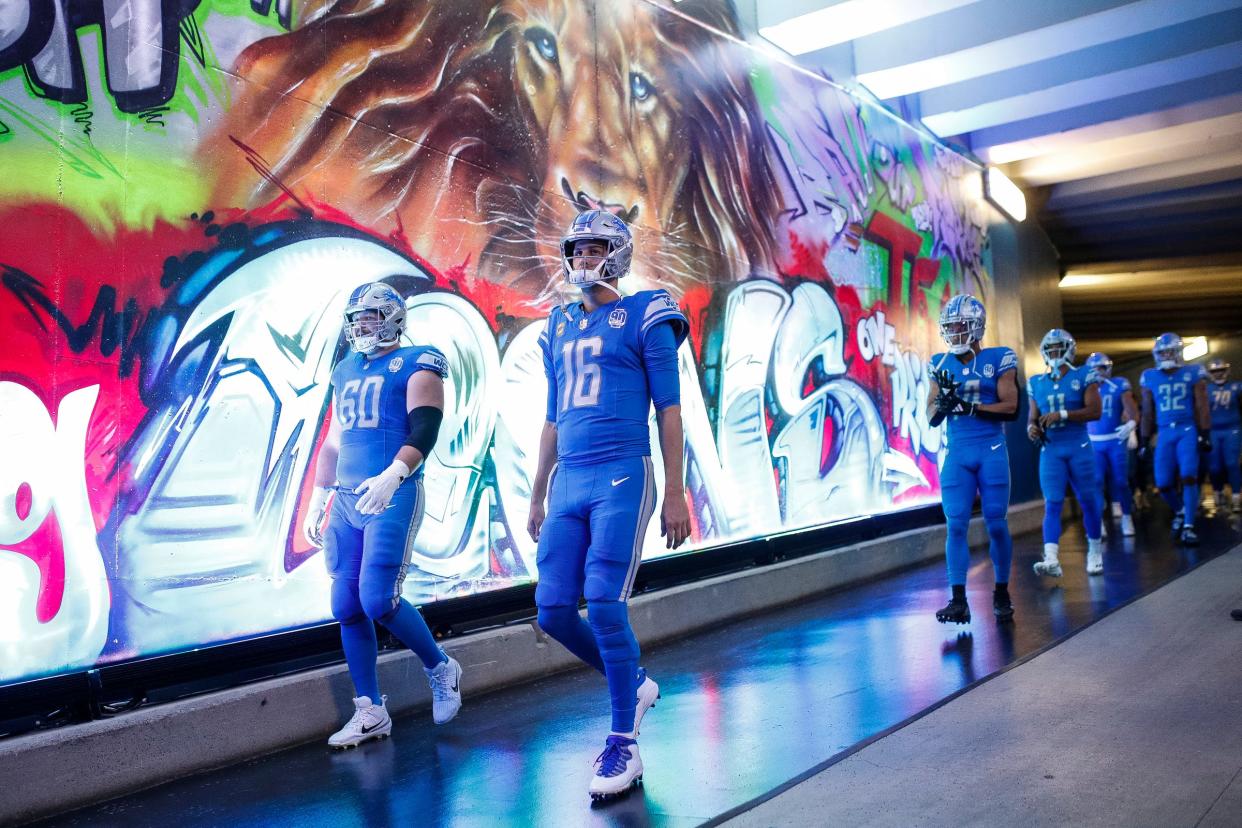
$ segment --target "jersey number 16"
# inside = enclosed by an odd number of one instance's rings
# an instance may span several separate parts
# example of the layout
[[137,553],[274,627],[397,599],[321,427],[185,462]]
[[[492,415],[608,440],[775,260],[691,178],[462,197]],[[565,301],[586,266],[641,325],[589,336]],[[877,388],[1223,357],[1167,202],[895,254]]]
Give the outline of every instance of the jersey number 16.
[[603,348],[602,337],[594,336],[566,342],[562,347],[562,360],[566,378],[565,387],[561,395],[561,411],[571,407],[592,406],[598,404],[600,391],[601,368],[590,359],[599,357]]

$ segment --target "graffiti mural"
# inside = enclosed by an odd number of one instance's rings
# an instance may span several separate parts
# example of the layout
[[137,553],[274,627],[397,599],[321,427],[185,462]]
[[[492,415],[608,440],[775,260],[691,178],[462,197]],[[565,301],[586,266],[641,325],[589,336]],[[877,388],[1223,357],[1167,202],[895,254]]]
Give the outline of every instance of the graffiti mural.
[[[179,0],[10,0],[0,14],[0,275],[0,683],[319,623],[329,617],[328,579],[318,551],[300,537],[316,453],[329,417],[328,377],[345,350],[340,316],[350,289],[365,281],[386,280],[406,297],[411,336],[448,356],[445,426],[426,464],[426,518],[413,544],[406,596],[420,604],[534,581],[535,548],[524,530],[546,393],[537,330],[554,304],[573,299],[558,277],[557,239],[578,210],[608,208],[634,225],[638,252],[624,289],[669,288],[692,323],[680,356],[693,550],[936,501],[942,436],[926,419],[924,361],[937,346],[935,318],[946,296],[967,289],[994,303],[977,168],[832,84],[748,46],[730,0],[522,0]],[[646,557],[666,553],[653,523]]]

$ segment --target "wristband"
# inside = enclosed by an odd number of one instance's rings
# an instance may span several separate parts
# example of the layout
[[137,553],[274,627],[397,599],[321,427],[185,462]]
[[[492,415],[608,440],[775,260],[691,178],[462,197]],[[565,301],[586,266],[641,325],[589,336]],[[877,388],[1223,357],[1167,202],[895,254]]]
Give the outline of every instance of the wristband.
[[1068,419],[1068,412],[1064,409],[1059,410],[1059,417],[1062,422]]
[[309,512],[314,513],[323,508],[326,504],[331,492],[330,488],[319,486],[313,488],[311,500],[309,506]]

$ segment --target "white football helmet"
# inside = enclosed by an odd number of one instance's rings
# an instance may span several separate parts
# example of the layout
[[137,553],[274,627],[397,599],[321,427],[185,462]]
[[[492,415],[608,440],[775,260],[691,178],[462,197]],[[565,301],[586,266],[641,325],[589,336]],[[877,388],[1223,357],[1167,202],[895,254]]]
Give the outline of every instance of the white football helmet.
[[1162,370],[1167,370],[1179,367],[1183,362],[1184,343],[1181,337],[1174,333],[1163,333],[1155,341],[1152,353],[1157,367]]
[[370,354],[381,348],[397,344],[404,332],[406,320],[406,307],[403,299],[394,288],[382,282],[372,282],[358,287],[351,294],[344,312],[344,336],[351,346],[357,353]]
[[1058,370],[1062,365],[1072,366],[1076,353],[1076,342],[1072,335],[1063,329],[1055,328],[1048,331],[1041,341],[1040,351],[1046,365],[1053,370]]
[[941,335],[953,354],[963,354],[970,351],[973,343],[982,339],[986,323],[986,311],[984,305],[976,298],[968,294],[958,294],[949,299],[942,310],[939,322]]
[[[631,232],[625,222],[610,212],[596,209],[583,212],[574,219],[566,235],[562,238],[560,247],[563,268],[571,285],[583,287],[608,279],[623,277],[628,273],[632,259],[633,243]],[[591,267],[575,269],[575,245],[580,241],[599,241],[605,244],[607,252]]]

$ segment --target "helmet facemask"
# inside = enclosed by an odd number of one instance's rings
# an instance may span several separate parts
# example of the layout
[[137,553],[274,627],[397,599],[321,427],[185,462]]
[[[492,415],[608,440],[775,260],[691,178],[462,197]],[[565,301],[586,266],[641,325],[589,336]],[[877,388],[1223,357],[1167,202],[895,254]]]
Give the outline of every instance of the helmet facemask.
[[1214,384],[1223,384],[1227,381],[1229,370],[1231,366],[1227,363],[1220,359],[1214,359],[1207,365],[1207,373]]
[[1072,366],[1076,351],[1076,344],[1073,338],[1058,329],[1053,330],[1046,335],[1040,346],[1041,355],[1046,365],[1052,370],[1057,371],[1063,366]]
[[1152,352],[1154,360],[1158,368],[1162,370],[1168,370],[1180,367],[1183,363],[1183,354],[1184,346],[1181,338],[1173,334],[1163,334],[1157,340]]
[[372,354],[381,349],[398,344],[404,332],[406,314],[404,302],[398,294],[384,283],[376,283],[357,290],[345,310],[345,321],[343,332],[347,341],[356,352],[366,355]]
[[[619,278],[626,274],[618,265],[625,253],[629,252],[631,242],[617,247],[610,239],[600,238],[579,237],[565,240],[562,245],[562,263],[570,285],[584,290],[592,285],[601,284],[621,296],[620,291],[607,281]],[[590,249],[587,253],[580,252],[585,248]]]
[[969,352],[973,343],[981,339],[982,335],[982,325],[978,320],[962,319],[941,322],[940,332],[951,353],[958,355]]

